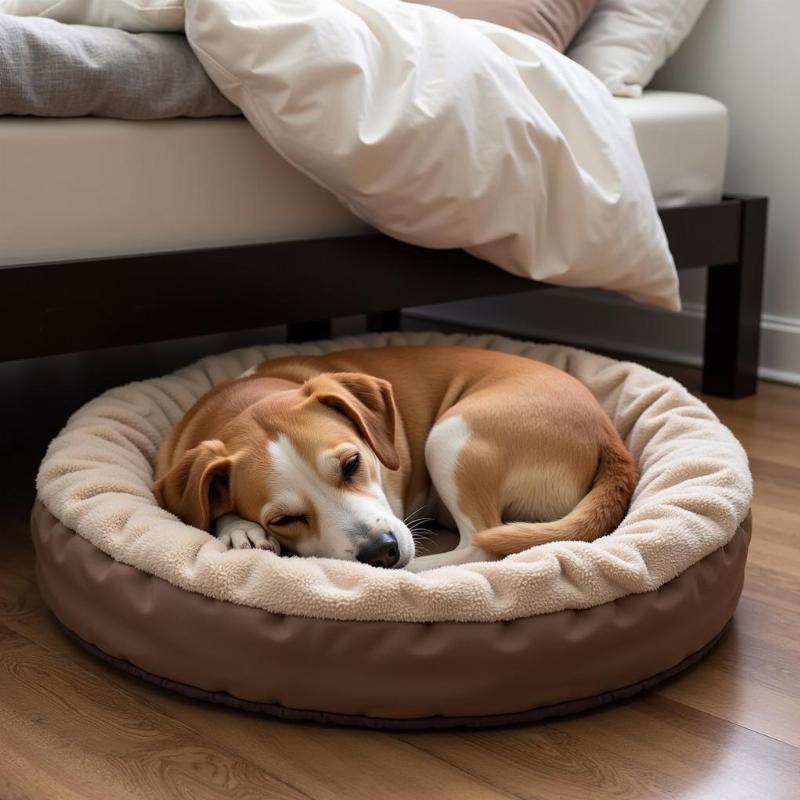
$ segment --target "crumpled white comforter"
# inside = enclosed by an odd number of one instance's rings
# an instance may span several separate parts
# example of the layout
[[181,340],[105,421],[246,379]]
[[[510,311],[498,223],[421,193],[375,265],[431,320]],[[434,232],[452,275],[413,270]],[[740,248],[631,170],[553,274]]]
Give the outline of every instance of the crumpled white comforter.
[[303,172],[338,196],[355,214],[393,237],[432,248],[462,248],[514,274],[568,286],[600,286],[670,309],[679,309],[676,273],[629,121],[617,110],[607,89],[591,74],[540,40],[486,22],[460,19],[438,9],[397,0],[102,0],[0,0],[0,10],[137,29],[173,29],[183,21],[189,42],[212,79],[274,149]]

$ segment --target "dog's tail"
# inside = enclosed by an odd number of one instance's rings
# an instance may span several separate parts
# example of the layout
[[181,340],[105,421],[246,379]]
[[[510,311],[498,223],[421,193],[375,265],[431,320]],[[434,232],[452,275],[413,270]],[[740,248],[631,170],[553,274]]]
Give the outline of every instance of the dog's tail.
[[481,531],[474,536],[473,542],[485,551],[498,556],[503,556],[520,552],[533,546],[549,542],[574,540],[592,541],[614,530],[624,517],[638,479],[638,472],[632,457],[610,421],[605,425],[604,441],[601,446],[599,464],[591,489],[567,515],[557,521],[536,523],[522,522],[511,522]]

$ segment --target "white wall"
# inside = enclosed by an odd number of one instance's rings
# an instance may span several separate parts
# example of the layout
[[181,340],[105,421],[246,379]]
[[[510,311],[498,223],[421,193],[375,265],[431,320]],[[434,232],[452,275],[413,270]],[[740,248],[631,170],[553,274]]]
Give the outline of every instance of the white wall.
[[[713,96],[726,104],[730,111],[731,133],[726,185],[727,192],[769,195],[770,208],[762,346],[762,376],[800,384],[800,0],[711,0],[693,34],[655,79],[654,88],[691,91]],[[441,306],[436,314],[457,321],[628,352],[663,357],[685,363],[699,363],[702,344],[704,272],[682,275],[685,310],[681,317],[633,309],[620,313],[620,299],[599,293],[550,292]]]

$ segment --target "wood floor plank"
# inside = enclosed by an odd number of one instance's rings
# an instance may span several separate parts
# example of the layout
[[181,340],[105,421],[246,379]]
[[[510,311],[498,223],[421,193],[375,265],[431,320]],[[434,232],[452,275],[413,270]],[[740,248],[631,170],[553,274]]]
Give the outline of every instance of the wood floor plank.
[[[796,625],[797,616],[793,609],[782,609],[769,602],[763,602],[754,596],[752,592],[748,592],[739,605],[734,620],[736,634],[744,642],[738,650],[738,657],[759,665],[770,663],[772,656],[771,650],[784,655],[788,659],[792,669],[792,682],[800,681],[800,669],[796,669],[800,661],[796,656],[800,656],[800,626]],[[761,675],[772,670],[760,670]]]
[[[206,709],[181,697],[171,697],[163,701],[172,715],[198,728],[206,726],[211,715],[216,738],[225,746],[257,763],[264,758],[276,759],[292,783],[320,800],[358,800],[420,798],[428,797],[449,800],[476,798],[511,798],[515,795],[502,790],[490,779],[484,780],[465,774],[460,766],[445,762],[390,734],[372,731],[345,730],[314,725],[292,725],[249,716],[224,708]],[[460,734],[442,734],[458,738]]]
[[795,576],[778,567],[758,563],[758,553],[754,552],[753,563],[748,566],[745,587],[746,597],[753,597],[777,609],[783,609],[800,613],[800,580]]
[[[573,800],[630,797],[665,798],[718,798],[750,800],[755,797],[796,800],[800,751],[653,694],[625,704],[568,719],[525,728],[471,733],[459,739],[428,734],[404,738],[482,778],[498,781],[503,788],[523,798],[558,798]],[[746,763],[734,755],[744,750],[749,754]]]
[[[87,798],[160,798],[166,795],[211,799],[232,790],[241,798],[275,797],[296,800],[307,796],[282,779],[220,747],[210,738],[197,736],[191,728],[136,702],[136,697],[100,676],[0,625],[0,648],[5,656],[0,663],[0,730],[14,733],[5,737],[4,750],[33,763],[38,755],[40,772],[57,780],[63,788]],[[0,777],[5,769],[0,761]]]
[[[709,659],[702,669],[677,678],[667,686],[660,690],[660,694],[693,709],[701,711],[723,720],[735,720],[736,724],[800,749],[800,696],[788,692],[760,680],[748,680],[738,652],[741,644],[732,631],[727,660]],[[762,661],[758,667],[765,670],[766,664]]]
[[58,773],[51,773],[41,769],[42,754],[36,751],[26,758],[11,748],[4,748],[0,765],[0,797],[4,800],[86,800],[86,795],[71,790],[64,786],[62,776]]

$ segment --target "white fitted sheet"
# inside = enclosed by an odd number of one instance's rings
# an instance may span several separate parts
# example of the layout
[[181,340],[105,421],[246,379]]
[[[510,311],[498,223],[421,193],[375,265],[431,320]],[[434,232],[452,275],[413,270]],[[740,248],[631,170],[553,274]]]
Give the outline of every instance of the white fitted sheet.
[[614,98],[633,124],[638,146],[658,205],[663,208],[718,200],[722,195],[728,144],[728,113],[723,103],[697,94],[659,91],[646,91],[640,98]]
[[[62,119],[0,118],[0,265],[347,235],[368,229],[326,191],[279,157],[242,118],[194,119],[135,122],[95,118]],[[616,98],[632,122],[655,197],[661,207],[711,201],[721,196],[727,145],[727,111],[721,103],[698,95],[652,91],[636,99]]]

